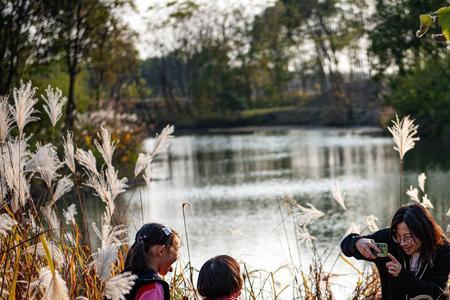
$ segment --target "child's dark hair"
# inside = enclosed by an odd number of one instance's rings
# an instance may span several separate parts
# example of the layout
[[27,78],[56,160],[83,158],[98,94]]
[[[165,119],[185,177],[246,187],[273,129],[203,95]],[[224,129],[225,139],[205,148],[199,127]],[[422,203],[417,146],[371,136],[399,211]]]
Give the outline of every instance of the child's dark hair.
[[211,299],[228,296],[241,291],[243,284],[243,280],[240,273],[240,267],[236,260],[227,255],[220,255],[210,259],[201,267],[197,283],[197,288],[200,295]]
[[441,227],[436,222],[430,212],[422,206],[418,204],[411,204],[399,208],[393,217],[390,230],[393,236],[396,234],[398,224],[404,222],[408,227],[414,240],[417,238],[422,242],[420,253],[420,260],[424,263],[428,263],[433,267],[433,260],[436,248],[439,246],[444,244],[447,240]]
[[149,271],[148,262],[146,258],[149,248],[155,245],[161,245],[172,246],[174,245],[175,237],[179,239],[178,233],[164,225],[157,223],[149,223],[142,226],[136,234],[134,244],[130,248],[127,255],[125,263],[125,268],[137,275],[146,273]]

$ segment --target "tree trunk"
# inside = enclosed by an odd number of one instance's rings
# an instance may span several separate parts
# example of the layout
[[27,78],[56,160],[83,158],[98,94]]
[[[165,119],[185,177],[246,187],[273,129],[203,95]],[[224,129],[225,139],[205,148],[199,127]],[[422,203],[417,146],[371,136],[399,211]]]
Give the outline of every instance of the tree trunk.
[[67,104],[66,119],[66,125],[68,130],[72,129],[74,121],[74,113],[76,109],[75,97],[74,92],[74,87],[76,82],[76,78],[77,72],[74,70],[70,70],[69,73],[69,91]]

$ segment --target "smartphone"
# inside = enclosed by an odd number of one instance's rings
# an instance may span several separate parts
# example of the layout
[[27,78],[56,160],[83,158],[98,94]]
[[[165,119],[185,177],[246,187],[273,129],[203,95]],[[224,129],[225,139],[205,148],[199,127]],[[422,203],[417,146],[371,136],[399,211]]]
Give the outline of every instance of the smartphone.
[[373,249],[371,249],[372,253],[377,257],[387,257],[388,253],[388,247],[387,243],[375,243],[376,245],[380,250],[380,252],[378,253]]

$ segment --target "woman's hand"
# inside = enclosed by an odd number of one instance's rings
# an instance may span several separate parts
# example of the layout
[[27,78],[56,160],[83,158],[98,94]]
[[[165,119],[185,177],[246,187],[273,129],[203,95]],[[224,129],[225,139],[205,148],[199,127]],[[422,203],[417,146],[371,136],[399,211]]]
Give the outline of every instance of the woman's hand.
[[394,256],[389,253],[388,254],[388,258],[392,261],[389,261],[386,265],[387,268],[389,273],[390,274],[395,277],[397,277],[399,274],[402,268],[402,266]]
[[377,257],[372,253],[371,249],[374,249],[376,253],[379,253],[380,251],[373,240],[365,238],[362,238],[357,241],[355,245],[358,250],[365,258],[370,259],[376,259]]

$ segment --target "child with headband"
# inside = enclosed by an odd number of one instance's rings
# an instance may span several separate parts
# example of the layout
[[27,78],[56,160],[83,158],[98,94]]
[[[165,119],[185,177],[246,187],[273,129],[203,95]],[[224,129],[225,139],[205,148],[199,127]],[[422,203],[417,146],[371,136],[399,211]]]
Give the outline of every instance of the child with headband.
[[180,239],[178,233],[166,226],[156,223],[150,223],[142,226],[140,230],[136,233],[135,241],[128,252],[125,264],[125,271],[129,271],[138,276],[132,289],[126,297],[127,300],[168,300],[170,295],[169,292],[169,284],[159,276],[165,276],[168,272],[172,271],[172,265],[177,259],[180,246]]

